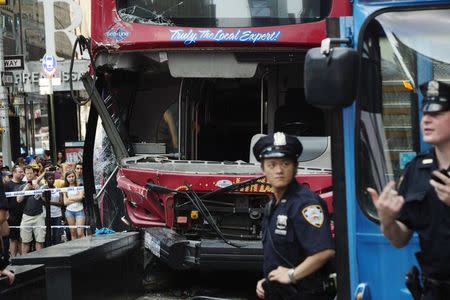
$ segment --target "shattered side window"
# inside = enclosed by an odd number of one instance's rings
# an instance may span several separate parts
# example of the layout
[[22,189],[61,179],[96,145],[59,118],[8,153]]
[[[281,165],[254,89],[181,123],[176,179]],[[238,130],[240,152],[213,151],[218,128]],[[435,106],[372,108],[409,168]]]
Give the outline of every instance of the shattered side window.
[[125,225],[121,222],[121,218],[125,215],[125,209],[123,203],[123,194],[121,190],[117,188],[116,174],[118,169],[115,155],[110,141],[104,129],[100,120],[98,121],[94,147],[93,164],[95,185],[97,195],[106,183],[106,186],[97,199],[97,204],[99,208],[103,227],[109,228],[117,231],[125,230]]
[[94,149],[94,176],[95,184],[97,192],[103,187],[103,185],[110,175],[116,168],[116,160],[111,143],[102,125],[101,121],[98,121]]

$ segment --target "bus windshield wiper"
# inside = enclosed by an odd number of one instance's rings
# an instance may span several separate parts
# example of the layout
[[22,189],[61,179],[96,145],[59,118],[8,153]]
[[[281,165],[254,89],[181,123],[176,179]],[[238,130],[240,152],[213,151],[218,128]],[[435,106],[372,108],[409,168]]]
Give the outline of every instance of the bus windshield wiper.
[[[202,199],[206,199],[206,198],[231,191],[250,185],[255,183],[259,180],[263,179],[266,176],[261,176],[259,177],[253,178],[242,182],[236,183],[230,185],[216,190],[202,195],[200,198]],[[267,183],[260,183],[266,185],[270,185]]]
[[[203,199],[204,199],[217,195],[238,189],[252,184],[264,178],[266,176],[259,176],[261,177],[256,177],[242,182],[236,183],[230,185],[213,191],[205,194],[204,194],[198,198]],[[147,183],[148,188],[157,192],[168,193],[185,193],[180,191],[175,190],[165,187],[153,184],[154,183]],[[260,183],[265,185],[269,185],[271,184],[265,183]]]

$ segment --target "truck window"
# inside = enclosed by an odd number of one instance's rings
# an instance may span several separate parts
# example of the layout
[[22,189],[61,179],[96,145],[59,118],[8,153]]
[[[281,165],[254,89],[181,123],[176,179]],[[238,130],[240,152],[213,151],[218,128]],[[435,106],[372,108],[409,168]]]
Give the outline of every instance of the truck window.
[[[357,112],[358,116],[357,131],[357,190],[361,207],[368,216],[373,219],[377,218],[375,211],[369,196],[365,192],[367,187],[372,187],[380,191],[390,179],[399,182],[402,172],[409,161],[420,151],[419,136],[420,105],[422,97],[418,88],[420,84],[431,79],[448,81],[450,72],[450,54],[444,53],[443,49],[448,49],[449,45],[448,37],[448,29],[433,31],[435,22],[444,16],[448,16],[449,10],[427,10],[429,11],[390,12],[379,15],[367,26],[362,46],[363,66],[363,72],[364,76],[361,81],[360,93],[357,100]],[[417,17],[424,21],[420,27],[417,26]],[[427,69],[427,77],[417,75],[424,73],[423,68]]]

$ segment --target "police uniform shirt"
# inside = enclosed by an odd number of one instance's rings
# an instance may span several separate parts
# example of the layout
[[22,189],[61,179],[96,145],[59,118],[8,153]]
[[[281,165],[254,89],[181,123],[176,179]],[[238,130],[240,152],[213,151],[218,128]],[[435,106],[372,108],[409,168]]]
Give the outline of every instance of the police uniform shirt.
[[7,210],[8,210],[8,201],[5,194],[5,190],[4,185],[2,180],[0,180],[0,209]]
[[419,236],[420,246],[421,251],[416,254],[424,275],[435,279],[450,280],[450,207],[448,206],[439,199],[434,189],[429,182],[432,172],[438,169],[438,163],[435,154],[434,147],[427,152],[420,154],[410,162],[405,172],[398,192],[404,197],[405,202],[398,220],[404,224],[410,229],[417,232]]
[[289,268],[295,267],[308,257],[326,249],[334,249],[334,243],[331,236],[330,223],[326,205],[323,200],[306,187],[299,184],[294,180],[289,186],[280,202],[273,209],[269,216],[264,217],[263,230],[264,261],[263,268],[265,278],[273,270],[279,266],[283,266]]

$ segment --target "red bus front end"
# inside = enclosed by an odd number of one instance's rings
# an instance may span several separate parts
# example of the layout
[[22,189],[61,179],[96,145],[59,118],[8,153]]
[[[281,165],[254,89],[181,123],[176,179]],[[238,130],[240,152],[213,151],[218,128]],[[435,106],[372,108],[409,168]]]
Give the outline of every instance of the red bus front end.
[[[330,141],[327,119],[323,112],[307,104],[304,99],[303,82],[303,63],[306,50],[319,45],[326,36],[327,19],[350,15],[350,2],[338,0],[187,0],[183,1],[161,0],[100,0],[92,2],[92,43],[95,59],[96,85],[104,110],[101,119],[110,118],[115,129],[105,135],[98,129],[95,147],[84,150],[94,152],[96,179],[109,177],[104,161],[119,161],[114,187],[119,189],[115,197],[104,197],[101,203],[103,224],[113,224],[124,215],[133,227],[145,229],[145,247],[175,269],[198,267],[219,268],[260,269],[262,254],[260,238],[264,209],[271,191],[251,150],[254,143],[263,134],[279,131],[298,136],[305,149],[299,160],[297,179],[327,200],[332,212]],[[123,155],[110,152],[111,142],[123,146]]]
[[211,48],[215,49],[228,47],[249,49],[286,48],[308,48],[316,46],[326,37],[326,18],[333,18],[352,15],[350,1],[334,0],[297,1],[287,0],[224,0],[218,1],[200,0],[188,0],[184,1],[172,0],[147,1],[137,0],[99,0],[92,2],[92,37],[94,49],[105,48],[109,51],[140,51],[174,49]]

